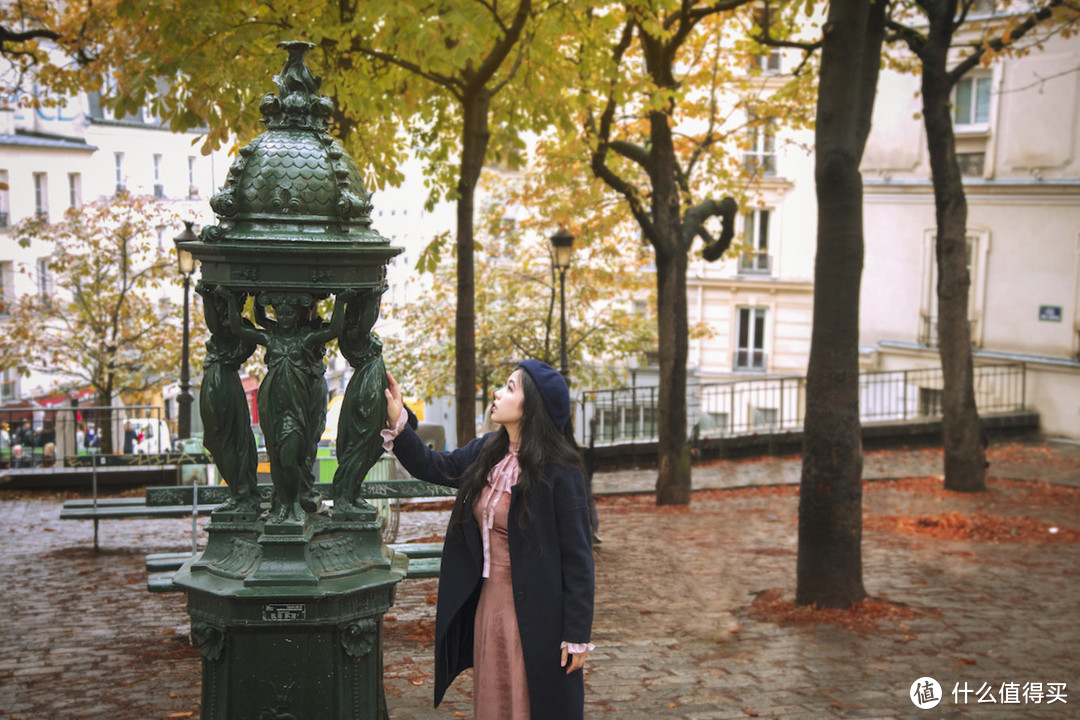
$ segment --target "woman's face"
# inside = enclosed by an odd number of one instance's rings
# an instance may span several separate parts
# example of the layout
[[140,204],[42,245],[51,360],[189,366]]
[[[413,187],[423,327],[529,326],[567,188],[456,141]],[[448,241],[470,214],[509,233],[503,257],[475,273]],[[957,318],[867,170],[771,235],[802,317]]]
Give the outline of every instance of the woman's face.
[[510,375],[505,386],[495,391],[494,396],[495,400],[492,406],[491,418],[494,422],[504,425],[518,423],[522,420],[524,396],[521,381],[523,371],[519,368]]

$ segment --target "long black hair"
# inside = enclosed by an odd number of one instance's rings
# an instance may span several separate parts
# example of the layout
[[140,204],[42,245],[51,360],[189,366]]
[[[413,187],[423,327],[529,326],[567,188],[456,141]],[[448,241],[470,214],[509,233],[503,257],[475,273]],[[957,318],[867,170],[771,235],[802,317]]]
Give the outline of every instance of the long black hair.
[[[564,432],[560,432],[548,413],[539,390],[527,371],[520,372],[523,401],[518,460],[520,471],[518,481],[519,497],[517,517],[520,529],[527,531],[530,515],[528,498],[535,484],[550,482],[543,471],[549,465],[584,471],[583,459],[573,436],[572,425],[568,422]],[[465,471],[449,525],[451,531],[460,527],[465,519],[473,514],[475,505],[492,468],[509,453],[510,440],[505,427],[501,427],[489,435],[478,457]]]

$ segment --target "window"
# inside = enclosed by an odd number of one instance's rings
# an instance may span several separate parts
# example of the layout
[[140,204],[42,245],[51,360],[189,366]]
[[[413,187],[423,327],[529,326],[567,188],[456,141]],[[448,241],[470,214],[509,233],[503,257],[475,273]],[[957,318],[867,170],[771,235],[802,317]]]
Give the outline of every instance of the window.
[[982,177],[984,173],[985,161],[985,152],[957,152],[956,156],[961,175],[967,177]]
[[161,173],[162,155],[158,154],[153,154],[153,161],[154,193],[154,197],[160,199],[164,197],[164,187],[161,181]]
[[970,8],[968,11],[968,17],[991,15],[994,13],[994,0],[973,0]]
[[771,272],[771,257],[769,253],[769,229],[772,210],[767,209],[756,209],[744,215],[744,242],[748,249],[742,252],[739,259],[739,273],[762,273],[767,274]]
[[[781,53],[779,48],[762,46],[759,51],[750,55],[750,71],[760,71],[766,74],[775,74],[780,71],[781,59]],[[753,13],[754,30],[752,34],[764,36],[766,28],[770,31],[769,35],[774,38],[779,37],[778,26],[767,5],[762,4],[754,8]]]
[[35,214],[39,219],[48,220],[48,200],[47,177],[46,173],[34,173],[33,177],[35,204]]
[[765,342],[765,332],[767,312],[766,308],[748,307],[738,308],[738,340],[733,365],[735,369],[765,370],[766,365]]
[[9,292],[13,292],[13,262],[0,262],[0,317],[9,314],[9,301],[8,296]]
[[778,49],[773,48],[764,53],[751,55],[751,68],[754,70],[759,70],[766,74],[776,74],[780,72],[781,60],[781,55]]
[[918,395],[918,414],[921,416],[940,416],[943,412],[943,390],[932,388],[920,387]]
[[0,401],[9,402],[17,399],[17,376],[14,370],[5,370],[0,373]]
[[197,197],[199,193],[199,189],[195,181],[195,176],[196,158],[193,156],[188,156],[188,177],[189,189],[188,191],[189,197]]
[[114,153],[115,177],[115,192],[118,193],[122,192],[126,189],[124,181],[124,154],[119,152]]
[[82,206],[81,191],[81,173],[68,173],[68,185],[69,207],[76,210]]
[[957,129],[975,129],[984,128],[988,125],[990,112],[991,78],[988,74],[966,76],[960,80],[955,88],[954,111],[954,123]]
[[752,118],[747,131],[748,139],[747,148],[744,152],[743,159],[744,168],[748,174],[770,177],[776,175],[775,131],[772,120],[757,120]]
[[752,407],[751,420],[752,424],[752,428],[774,430],[778,428],[778,410],[775,408],[768,408]]
[[[990,244],[989,232],[984,231],[972,231],[966,236],[967,262],[967,271],[969,279],[968,304],[968,316],[973,347],[980,347],[982,327],[979,321],[983,313],[986,278],[987,256]],[[938,346],[938,307],[937,286],[938,270],[936,258],[936,231],[927,231],[925,235],[924,248],[924,278],[921,326],[918,340],[921,344],[931,347]]]
[[729,414],[725,412],[710,412],[702,411],[699,416],[698,424],[701,435],[706,436],[726,435],[729,431]]
[[47,305],[51,302],[54,286],[52,272],[50,268],[51,257],[46,256],[37,259],[37,290],[39,299]]
[[8,170],[0,170],[0,228],[7,228],[10,226],[9,187]]

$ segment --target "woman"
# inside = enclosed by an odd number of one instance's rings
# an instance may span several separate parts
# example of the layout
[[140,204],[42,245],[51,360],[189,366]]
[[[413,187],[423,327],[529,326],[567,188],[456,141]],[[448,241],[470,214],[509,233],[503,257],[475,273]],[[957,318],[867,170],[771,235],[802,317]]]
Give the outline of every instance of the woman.
[[502,427],[452,452],[435,452],[426,447],[407,422],[398,384],[388,373],[386,438],[403,466],[418,479],[459,488],[443,548],[437,607],[435,661],[435,706],[439,704],[449,684],[462,671],[473,666],[475,720],[572,720],[582,718],[584,701],[583,666],[590,650],[594,582],[589,507],[580,455],[570,438],[570,395],[561,375],[545,363],[527,359],[512,372],[504,388],[496,391],[490,417]]

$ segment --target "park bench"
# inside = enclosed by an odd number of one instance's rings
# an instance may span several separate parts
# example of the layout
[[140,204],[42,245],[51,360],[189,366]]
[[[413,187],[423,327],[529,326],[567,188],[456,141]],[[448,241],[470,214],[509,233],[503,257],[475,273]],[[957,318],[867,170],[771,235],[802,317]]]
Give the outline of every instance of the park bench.
[[[207,515],[228,498],[228,486],[194,486],[148,487],[144,498],[106,498],[69,500],[63,504],[60,519],[91,519],[95,520],[131,518],[176,517]],[[367,500],[453,497],[455,490],[412,479],[387,480],[367,480],[362,487],[362,495]],[[179,590],[171,581],[177,569],[193,555],[189,552],[148,555],[147,560],[147,588],[152,592],[166,592]],[[389,546],[409,557],[408,578],[438,577],[442,543],[412,544],[404,543]],[[272,491],[272,485],[259,484],[259,490],[265,502],[269,502]],[[317,488],[326,496],[331,495],[330,483],[317,483]]]
[[[86,498],[67,501],[61,508],[60,518],[67,520],[94,520],[94,548],[98,549],[98,522],[102,520],[133,518],[149,518],[192,517],[192,552],[155,554],[147,557],[148,589],[154,593],[178,590],[172,582],[175,571],[195,553],[196,524],[198,516],[206,516],[229,498],[229,488],[223,485],[184,485],[147,487],[143,498]],[[386,455],[369,474],[361,489],[362,496],[368,501],[453,497],[455,490],[408,478],[393,477],[393,456]],[[405,543],[390,546],[409,557],[408,578],[438,577],[442,543],[411,544]],[[270,483],[260,482],[258,488],[263,502],[269,503],[273,489]],[[336,469],[336,462],[327,462],[321,458],[319,477],[329,479],[333,473],[321,471]],[[332,482],[316,482],[316,487],[324,497],[332,496]],[[269,479],[260,472],[260,480]],[[396,534],[396,513],[393,517]]]

